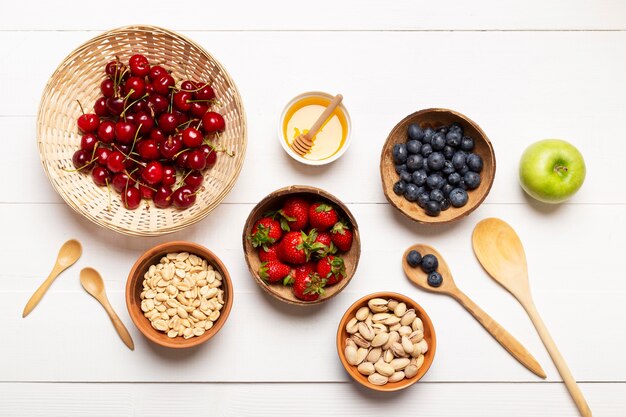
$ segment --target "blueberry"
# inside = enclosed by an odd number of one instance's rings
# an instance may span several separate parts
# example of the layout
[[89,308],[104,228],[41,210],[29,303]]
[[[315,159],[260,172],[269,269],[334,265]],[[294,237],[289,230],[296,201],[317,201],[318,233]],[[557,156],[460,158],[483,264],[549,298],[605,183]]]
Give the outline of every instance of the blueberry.
[[405,192],[404,193],[404,197],[409,201],[416,201],[418,196],[418,188],[415,184],[409,183],[406,186]]
[[430,144],[431,142],[432,137],[434,133],[434,130],[431,128],[429,127],[424,130],[424,136],[422,140],[422,142],[426,144]]
[[422,258],[421,254],[415,250],[411,250],[407,255],[406,259],[408,264],[413,267],[417,267],[421,264]]
[[402,171],[400,174],[400,180],[406,182],[410,182],[412,181],[412,177],[410,172],[406,171]]
[[424,208],[427,202],[428,203],[430,200],[430,194],[427,192],[425,191],[421,193],[418,196],[417,204],[422,208]]
[[459,131],[462,135],[463,131],[463,127],[457,122],[453,122],[449,127],[449,131]]
[[483,167],[483,163],[482,158],[478,155],[473,153],[469,155],[468,154],[466,161],[468,168],[472,171],[477,173],[481,172]]
[[397,174],[399,174],[404,171],[407,171],[407,167],[406,164],[398,164],[395,166],[395,170]]
[[421,140],[424,136],[424,132],[418,124],[414,123],[408,126],[408,137],[412,140]]
[[433,149],[431,145],[427,143],[423,144],[425,145],[422,145],[420,152],[421,153],[423,157],[428,157],[433,151]]
[[457,187],[467,191],[468,189],[467,185],[466,185],[464,180],[462,177]]
[[422,144],[417,140],[409,140],[406,145],[408,153],[411,154],[418,154],[420,151]]
[[432,200],[430,200],[425,204],[424,209],[426,214],[430,216],[435,217],[439,215],[441,211],[441,206],[439,202]]
[[421,170],[417,170],[412,173],[412,181],[415,185],[420,186],[424,185],[426,183],[427,175],[425,171]]
[[401,180],[397,182],[396,182],[393,187],[393,190],[396,195],[403,195],[404,191],[405,193],[407,183]]
[[439,174],[435,173],[428,176],[426,180],[426,185],[432,190],[441,188],[445,182],[444,178]]
[[466,166],[468,165],[462,165],[464,166],[459,169],[457,169],[457,174],[458,172],[461,176],[462,175],[466,174],[469,170],[470,169]]
[[408,155],[407,149],[405,144],[403,143],[397,143],[399,144],[394,145],[392,153],[393,153],[393,157],[394,163],[398,164],[402,164],[406,162]]
[[424,272],[429,273],[436,271],[439,265],[437,257],[431,254],[427,254],[422,257],[421,267]]
[[429,285],[433,287],[440,287],[443,281],[442,275],[438,272],[437,271],[433,271],[428,274],[428,276],[427,281]]
[[466,191],[460,188],[454,188],[450,193],[448,197],[450,201],[451,205],[458,208],[463,206],[467,203],[468,199],[468,195]]
[[450,206],[450,200],[447,198],[441,202],[441,211],[443,211],[447,210]]
[[442,150],[446,145],[446,141],[445,136],[442,132],[438,132],[433,135],[432,139],[431,144],[433,150],[438,151]]
[[461,169],[466,163],[467,155],[465,152],[461,151],[457,151],[453,156],[451,160],[453,167],[457,170]]
[[430,169],[434,171],[436,171],[440,170],[444,167],[445,161],[446,163],[444,156],[439,152],[433,152],[433,153],[429,155],[427,159],[428,167]]
[[473,189],[477,188],[480,184],[481,183],[481,179],[480,174],[479,174],[475,172],[469,171],[464,174],[463,179],[465,183],[469,189]]
[[455,168],[453,166],[451,161],[447,160],[444,163],[444,167],[442,168],[441,173],[445,175],[449,175],[455,172]]
[[437,201],[435,202],[441,203],[444,199],[445,197],[443,191],[439,189],[435,189],[430,192],[430,200]]
[[423,158],[421,155],[417,155],[413,154],[408,157],[406,163],[408,171],[413,172],[423,167]]
[[474,147],[474,141],[471,137],[467,136],[464,136],[461,140],[460,147],[462,150],[467,151],[472,151]]
[[451,130],[447,133],[446,138],[446,144],[450,146],[455,148],[460,146],[459,145],[461,144],[462,136],[462,132],[458,130]]
[[452,185],[448,183],[447,183],[441,188],[441,192],[442,191],[444,196],[448,197],[450,193],[455,187]]
[[448,130],[448,126],[442,126],[438,128],[437,127],[436,131],[439,132],[443,133],[445,137],[446,133],[447,135]]
[[447,160],[451,160],[455,152],[455,150],[451,147],[447,145],[443,148],[442,153]]
[[461,175],[455,171],[448,176],[447,180],[449,185],[458,185],[461,179]]

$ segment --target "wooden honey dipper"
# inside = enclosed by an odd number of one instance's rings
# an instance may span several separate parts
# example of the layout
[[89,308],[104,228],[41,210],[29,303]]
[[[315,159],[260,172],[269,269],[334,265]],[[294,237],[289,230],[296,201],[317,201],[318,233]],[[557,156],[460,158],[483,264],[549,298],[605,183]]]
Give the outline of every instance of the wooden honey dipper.
[[303,156],[309,152],[313,145],[313,139],[323,125],[342,101],[343,97],[341,94],[337,94],[331,101],[324,111],[314,123],[307,133],[297,136],[290,145],[291,149],[299,155]]

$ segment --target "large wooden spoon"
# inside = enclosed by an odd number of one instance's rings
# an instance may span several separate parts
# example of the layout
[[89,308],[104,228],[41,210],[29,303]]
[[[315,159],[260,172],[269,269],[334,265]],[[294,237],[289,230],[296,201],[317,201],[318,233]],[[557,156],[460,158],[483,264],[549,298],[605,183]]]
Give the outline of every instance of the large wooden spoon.
[[99,273],[94,268],[84,268],[80,273],[80,282],[84,289],[97,300],[100,302],[109,316],[117,332],[124,343],[132,350],[134,350],[134,343],[128,331],[110,304],[106,295],[104,283]]
[[[465,294],[456,286],[449,268],[443,257],[431,246],[421,244],[417,244],[410,247],[405,251],[402,262],[404,271],[407,277],[415,284],[421,288],[429,291],[450,296],[457,300],[462,306],[466,308],[479,323],[518,361],[533,373],[545,379],[546,375],[543,369],[533,356],[524,348],[522,344],[518,341],[499,324],[477,305]],[[434,287],[428,284],[427,279],[427,274],[420,268],[413,267],[409,265],[406,259],[408,253],[412,250],[416,250],[423,256],[427,254],[431,254],[437,257],[439,262],[438,272],[443,276],[443,283],[438,287]]]
[[82,246],[77,240],[72,239],[65,242],[60,249],[54,266],[48,277],[35,292],[28,301],[23,311],[23,317],[25,317],[36,307],[47,291],[53,282],[59,275],[59,274],[72,265],[79,259],[82,253]]
[[571,372],[535,307],[530,291],[528,278],[527,265],[524,249],[518,236],[511,226],[498,218],[488,218],[478,223],[473,231],[472,242],[475,254],[482,266],[492,278],[512,294],[521,304],[529,316],[560,374],[581,415],[585,417],[592,416],[591,411]]

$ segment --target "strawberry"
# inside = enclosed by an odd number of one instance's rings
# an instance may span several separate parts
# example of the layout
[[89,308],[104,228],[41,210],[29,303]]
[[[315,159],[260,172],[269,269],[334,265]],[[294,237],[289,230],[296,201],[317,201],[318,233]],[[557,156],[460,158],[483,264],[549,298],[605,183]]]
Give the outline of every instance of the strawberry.
[[265,248],[279,240],[282,236],[281,226],[279,222],[270,217],[263,217],[256,221],[248,238],[254,247],[261,247]]
[[318,259],[322,258],[329,254],[333,254],[336,253],[336,248],[332,241],[331,234],[328,232],[320,232],[318,233],[316,229],[311,229],[309,232],[309,241],[313,241],[313,244],[308,247],[314,257]]
[[329,255],[329,256],[323,258],[317,263],[316,270],[317,274],[322,278],[327,280],[326,285],[333,285],[342,280],[346,276],[344,260],[338,256]]
[[309,209],[309,220],[311,227],[315,228],[321,232],[325,231],[331,228],[338,220],[338,216],[334,208],[327,204],[318,202],[311,205]]
[[332,241],[337,248],[342,251],[345,252],[349,251],[351,247],[353,239],[353,233],[348,227],[347,222],[341,221],[335,224],[331,230],[331,237]]
[[291,268],[287,265],[282,263],[279,261],[271,261],[262,263],[259,269],[259,276],[265,281],[274,283],[283,280],[289,276],[291,272]]
[[278,259],[277,254],[278,244],[275,244],[270,246],[266,247],[259,248],[259,258],[262,262],[277,261]]
[[326,283],[326,279],[321,279],[318,274],[314,272],[314,264],[307,264],[296,269],[295,277],[293,284],[292,291],[297,298],[306,301],[314,301],[324,294],[324,287]]
[[297,231],[305,229],[309,222],[309,210],[310,204],[306,199],[299,197],[292,197],[285,200],[282,209],[277,212],[282,216],[281,223],[281,227],[286,231]]
[[287,233],[279,243],[277,251],[278,259],[286,263],[298,265],[303,264],[309,259],[305,250],[305,242],[309,240],[307,234],[301,231],[292,231]]

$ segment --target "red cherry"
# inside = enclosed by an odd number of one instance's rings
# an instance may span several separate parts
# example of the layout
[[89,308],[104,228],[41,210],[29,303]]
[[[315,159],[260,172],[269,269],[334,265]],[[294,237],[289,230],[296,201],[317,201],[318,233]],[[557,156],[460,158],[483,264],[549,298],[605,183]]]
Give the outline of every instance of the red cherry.
[[160,150],[161,154],[164,158],[169,159],[174,158],[174,156],[180,152],[183,144],[180,135],[171,136],[166,139],[161,145]]
[[215,98],[215,93],[213,89],[209,84],[203,83],[198,90],[194,93],[194,97],[199,100],[210,100],[214,98]]
[[118,116],[123,112],[125,105],[124,99],[123,99],[119,97],[109,97],[111,98],[107,98],[106,105],[111,115]]
[[126,66],[118,60],[113,60],[115,61],[111,61],[106,65],[105,70],[106,74],[110,76],[110,77],[114,79],[118,79],[125,74]]
[[162,129],[164,133],[173,133],[176,129],[179,123],[175,114],[171,113],[162,113],[158,119],[158,126]]
[[76,169],[83,169],[88,168],[92,164],[91,159],[91,152],[81,149],[79,149],[73,154],[72,159],[73,164]]
[[108,184],[110,180],[110,175],[109,171],[105,168],[101,166],[95,166],[92,172],[92,178],[95,184],[99,186],[104,186]]
[[217,153],[213,148],[208,145],[202,145],[201,148],[202,152],[205,157],[206,161],[205,169],[209,169],[213,167],[215,165],[217,157]]
[[176,126],[184,124],[189,120],[189,117],[187,113],[186,112],[182,112],[178,110],[174,110],[173,113],[175,115],[177,122],[178,125]]
[[122,200],[126,208],[133,210],[137,208],[140,204],[141,200],[141,196],[140,192],[138,188],[133,186],[128,186],[122,194]]
[[88,133],[95,132],[98,128],[100,124],[100,118],[95,114],[83,114],[77,118],[77,124],[80,130],[84,133]]
[[194,191],[188,186],[182,186],[173,193],[171,198],[173,203],[176,208],[181,209],[186,209],[195,203],[196,199],[196,195]]
[[142,112],[149,113],[149,109],[148,104],[145,100],[140,100],[136,102],[129,108],[128,112],[136,114]]
[[123,193],[127,186],[132,186],[132,181],[126,172],[122,171],[117,173],[113,175],[111,182],[112,186],[115,191],[119,193]]
[[99,126],[97,135],[100,140],[105,143],[112,143],[115,139],[115,123],[109,120],[105,120]]
[[192,102],[190,108],[190,112],[194,117],[198,118],[202,118],[203,115],[208,111],[209,107],[207,104],[198,102]]
[[170,92],[170,87],[173,87],[175,85],[175,81],[173,77],[167,73],[161,75],[153,80],[153,86],[156,93],[167,96]]
[[161,185],[157,190],[153,198],[154,203],[156,207],[161,208],[166,208],[171,206],[172,202],[171,195],[172,197],[172,189],[167,185]]
[[104,166],[107,164],[108,158],[112,152],[110,149],[104,147],[100,147],[96,149],[94,156],[97,164]]
[[93,151],[93,150],[98,142],[96,135],[89,133],[82,136],[80,148],[87,151]]
[[136,100],[140,98],[144,95],[145,91],[145,82],[143,78],[133,76],[129,77],[125,84],[125,94],[129,96],[132,100]]
[[151,70],[150,65],[148,59],[144,56],[140,54],[134,54],[129,60],[129,65],[132,75],[137,76],[144,77],[149,74],[150,70]]
[[106,78],[101,82],[100,89],[104,97],[109,98],[109,97],[113,97],[115,94],[115,84],[113,80],[109,78]]
[[191,187],[193,191],[195,191],[199,189],[202,184],[204,180],[203,174],[201,172],[197,171],[192,171],[192,172],[188,174],[185,178],[184,183],[190,187]]
[[100,117],[108,117],[110,114],[106,104],[108,100],[104,97],[100,97],[95,101],[94,106],[94,113]]
[[113,151],[109,156],[106,162],[107,167],[110,172],[117,173],[122,171],[125,169],[126,165],[125,166],[126,156],[122,152],[118,151]]
[[155,65],[150,68],[148,75],[149,81],[153,82],[162,75],[167,75],[168,73],[164,68],[158,65]]
[[164,166],[163,169],[163,178],[161,182],[161,184],[166,185],[171,185],[175,184],[177,178],[176,177],[176,170],[174,167],[168,166]]
[[147,82],[145,88],[145,93],[150,95],[154,93],[154,88],[152,83],[151,82]]
[[192,92],[184,91],[179,91],[174,94],[173,99],[173,103],[175,108],[183,112],[189,111],[191,107],[191,103],[189,103],[193,96]]
[[221,133],[225,128],[225,122],[223,117],[219,113],[213,112],[206,112],[202,118],[203,128],[205,132],[210,133],[220,131]]
[[191,92],[192,92],[197,89],[193,81],[187,80],[186,80],[181,83],[181,87],[180,87],[182,91]]
[[200,131],[192,127],[186,127],[182,133],[182,137],[184,145],[190,148],[195,148],[200,146],[203,142],[203,136]]
[[148,114],[144,112],[140,112],[135,114],[135,125],[139,126],[139,130],[141,134],[148,134],[153,129],[154,125],[154,119]]
[[139,155],[143,160],[148,161],[159,159],[161,155],[157,141],[153,139],[147,139],[145,140],[141,140],[136,143],[136,148]]
[[123,144],[128,144],[132,142],[136,134],[137,130],[137,126],[130,122],[120,120],[116,123],[115,128],[115,136],[118,141]]
[[165,141],[167,137],[166,136],[163,131],[159,128],[153,128],[150,132],[149,138],[154,140],[159,144]]
[[[117,143],[113,145],[114,149],[119,151],[125,155],[126,156],[128,156],[131,150],[132,145],[130,144],[125,144]],[[127,160],[127,167],[131,167],[131,160]]]
[[177,157],[176,156],[175,164],[176,166],[183,169],[188,168],[187,163],[188,158],[190,153],[190,151],[184,151],[180,153],[179,153]]
[[193,170],[201,171],[201,170],[205,169],[206,164],[206,160],[203,153],[201,149],[196,149],[198,150],[191,151],[186,161],[186,166]]
[[160,183],[163,178],[163,167],[161,163],[157,161],[150,161],[146,166],[141,175],[143,180],[150,185],[155,185]]
[[155,115],[159,115],[167,110],[169,105],[167,98],[158,94],[151,94],[147,99],[147,105],[151,108]]
[[141,196],[143,199],[152,200],[154,197],[156,193],[155,189],[152,188],[147,185],[140,183],[139,185],[139,189]]

